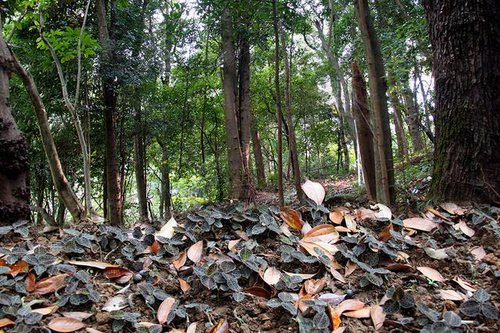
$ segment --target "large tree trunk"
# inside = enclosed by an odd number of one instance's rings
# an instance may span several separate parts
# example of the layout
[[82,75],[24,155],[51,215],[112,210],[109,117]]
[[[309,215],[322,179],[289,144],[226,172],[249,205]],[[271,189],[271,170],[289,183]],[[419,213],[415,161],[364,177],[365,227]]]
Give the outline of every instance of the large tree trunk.
[[9,61],[10,57],[10,53],[3,39],[3,32],[1,19],[0,15],[0,157],[0,225],[8,224],[21,220],[29,218],[29,207],[30,193],[27,180],[29,170],[28,159],[28,149],[25,137],[17,127],[11,111],[9,99],[9,69],[4,66],[5,61]]
[[353,97],[352,110],[355,117],[357,126],[358,144],[361,160],[362,168],[368,196],[370,200],[377,200],[375,164],[374,143],[374,138],[370,123],[370,114],[368,106],[368,100],[366,84],[356,61],[352,62],[352,83]]
[[436,139],[433,176],[429,197],[437,202],[449,200],[456,201],[498,202],[500,198],[500,39],[500,2],[495,0],[475,0],[465,1],[443,0],[426,1],[424,3],[427,14],[430,38],[434,54],[433,71],[435,78],[436,105],[435,116]]
[[297,195],[297,198],[300,202],[303,198],[303,192],[301,186],[301,176],[295,131],[292,116],[291,91],[291,56],[289,57],[286,45],[286,41],[284,29],[281,26],[282,44],[282,49],[284,61],[285,77],[285,103],[286,121],[288,129],[288,143],[289,147],[291,164],[294,178],[294,183]]
[[392,151],[391,136],[386,92],[387,88],[384,65],[379,43],[374,27],[367,0],[355,0],[355,8],[358,21],[361,32],[369,69],[369,83],[372,107],[376,128],[376,139],[377,163],[380,167],[377,179],[377,198],[380,202],[391,206],[395,202],[394,179],[394,175]]
[[277,153],[278,163],[277,161],[278,187],[278,198],[280,207],[284,206],[283,176],[283,145],[282,130],[283,124],[282,120],[283,116],[282,109],[280,88],[280,84],[279,51],[280,50],[279,43],[279,30],[278,21],[277,4],[277,0],[273,0],[273,23],[275,42],[275,60],[274,58],[275,66],[275,75],[274,79],[275,87],[275,96],[277,119],[277,138],[278,144]]
[[2,39],[0,42],[0,65],[12,72],[16,72],[21,79],[29,95],[36,114],[41,137],[43,145],[48,161],[54,185],[59,196],[69,211],[75,221],[78,221],[85,216],[85,210],[77,197],[73,191],[63,171],[55,145],[50,131],[50,127],[45,107],[38,92],[34,81],[30,73],[26,71],[12,52],[8,48]]
[[240,38],[240,53],[238,70],[239,72],[239,110],[238,114],[241,157],[241,166],[242,164],[241,174],[242,190],[239,199],[242,200],[250,200],[254,195],[255,190],[254,189],[250,169],[250,148],[251,126],[250,92],[250,47],[247,33],[242,31]]
[[236,58],[233,37],[232,19],[228,8],[225,8],[221,22],[222,28],[223,66],[223,81],[224,103],[224,110],[226,130],[226,141],[228,156],[229,190],[229,198],[240,198],[243,186],[240,172],[242,168],[241,162],[241,157],[240,142],[236,110],[236,98],[235,94],[236,82],[236,67],[237,63]]
[[[113,41],[111,40],[107,25],[107,17],[105,4],[105,0],[97,0],[96,4],[99,35],[99,39],[102,46],[101,73],[102,78],[103,92],[105,131],[105,154],[107,193],[107,208],[110,225],[122,225],[122,200],[116,142],[116,113],[117,93],[112,74],[114,62],[113,47]],[[114,1],[111,1],[111,7],[115,6]]]

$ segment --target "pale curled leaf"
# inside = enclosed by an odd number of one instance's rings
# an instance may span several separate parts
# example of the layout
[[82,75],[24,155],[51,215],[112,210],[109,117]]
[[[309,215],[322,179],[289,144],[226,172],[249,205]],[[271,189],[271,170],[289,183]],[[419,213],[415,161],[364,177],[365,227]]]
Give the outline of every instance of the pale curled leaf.
[[159,323],[163,325],[166,322],[169,315],[175,302],[176,302],[175,298],[171,297],[169,297],[164,300],[163,300],[158,309],[157,314],[157,318]]
[[308,198],[312,200],[318,205],[322,204],[326,194],[324,187],[319,183],[317,182],[313,182],[309,180],[305,180],[307,181],[301,186],[304,192]]
[[53,318],[48,324],[47,327],[56,332],[74,332],[83,328],[86,326],[83,322],[77,319],[64,317],[55,317],[57,318]]
[[416,269],[422,273],[425,276],[430,279],[434,281],[440,282],[444,282],[446,279],[436,270],[432,268],[428,267],[417,267]]
[[465,300],[465,295],[462,294],[454,290],[450,289],[444,290],[446,289],[440,289],[439,292],[441,297],[446,300],[460,301]]
[[108,263],[99,261],[68,261],[68,263],[73,265],[80,266],[90,267],[100,269],[104,269],[110,267],[119,267],[119,265],[113,264]]
[[370,207],[372,209],[378,209],[378,211],[374,213],[375,217],[379,219],[389,219],[389,221],[392,217],[392,212],[390,208],[380,203]]
[[273,267],[268,267],[265,272],[263,277],[264,281],[270,285],[274,285],[278,283],[280,279],[281,275],[281,273],[277,268]]
[[166,224],[162,226],[162,228],[154,235],[157,237],[159,236],[167,239],[171,239],[174,235],[175,231],[175,227],[179,226],[178,225],[176,221],[173,216],[172,216]]
[[403,224],[405,228],[419,230],[428,232],[433,230],[433,229],[437,227],[437,224],[425,218],[415,217],[411,218],[410,218],[403,220]]
[[377,331],[381,329],[385,320],[386,315],[383,310],[383,308],[379,305],[373,305],[370,310],[370,316],[372,320],[375,330]]
[[201,240],[197,242],[190,247],[187,252],[187,257],[192,261],[195,263],[197,263],[201,260],[203,252],[203,240]]
[[483,259],[486,255],[486,253],[482,245],[478,247],[474,247],[476,248],[471,249],[470,253],[474,256],[475,259],[479,261]]
[[103,311],[107,311],[108,312],[120,310],[126,308],[128,305],[127,299],[122,296],[114,296],[107,301],[102,308]]

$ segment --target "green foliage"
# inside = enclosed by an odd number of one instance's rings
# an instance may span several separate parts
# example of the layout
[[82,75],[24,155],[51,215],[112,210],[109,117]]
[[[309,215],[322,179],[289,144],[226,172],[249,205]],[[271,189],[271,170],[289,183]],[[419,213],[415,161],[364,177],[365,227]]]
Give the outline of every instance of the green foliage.
[[[78,52],[77,44],[80,37],[81,29],[77,29],[67,26],[63,29],[65,30],[55,29],[43,33],[56,52],[61,62],[63,63],[77,58]],[[90,33],[84,31],[81,37],[81,55],[85,58],[96,55],[96,52],[99,47],[99,44]],[[37,44],[37,48],[44,50],[48,50],[48,49],[41,37],[36,39]]]

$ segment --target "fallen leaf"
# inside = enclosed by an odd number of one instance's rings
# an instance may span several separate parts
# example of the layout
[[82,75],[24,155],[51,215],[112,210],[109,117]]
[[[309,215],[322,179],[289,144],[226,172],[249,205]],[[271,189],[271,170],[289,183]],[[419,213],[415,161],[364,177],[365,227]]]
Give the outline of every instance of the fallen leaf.
[[119,267],[119,265],[113,264],[97,261],[68,261],[68,263],[73,265],[80,266],[91,267],[100,269],[104,269],[110,267]]
[[341,224],[344,218],[345,213],[349,213],[349,209],[345,207],[335,207],[329,214],[329,218],[333,223],[337,224]]
[[238,240],[230,240],[228,243],[228,248],[231,252],[235,253],[237,252],[236,248],[237,244],[242,240],[240,239],[236,239]]
[[265,272],[263,276],[263,280],[267,283],[272,286],[276,284],[280,281],[281,273],[277,268],[273,267],[268,267]]
[[58,332],[73,332],[81,329],[85,327],[86,325],[81,321],[73,318],[59,317],[55,317],[57,318],[53,318],[48,324],[47,327],[52,330]]
[[332,269],[331,267],[330,272],[334,278],[343,283],[346,283],[346,281],[343,275],[339,272],[333,268]]
[[25,283],[25,287],[26,291],[31,293],[32,292],[36,289],[36,285],[35,274],[33,273],[29,273],[26,278]]
[[201,261],[201,259],[203,252],[203,240],[201,240],[195,243],[196,244],[191,245],[187,252],[187,256],[192,262],[197,263]]
[[376,219],[375,212],[370,209],[365,208],[361,207],[355,211],[357,216],[359,220],[372,219]]
[[358,266],[354,263],[350,261],[349,260],[346,264],[344,272],[344,276],[347,277],[353,273],[357,268]]
[[441,260],[449,258],[448,254],[446,253],[446,249],[434,249],[429,247],[425,247],[424,250],[428,256],[434,259]]
[[455,215],[464,215],[467,210],[463,208],[460,207],[454,203],[447,202],[449,203],[444,203],[440,204],[441,209],[442,208],[450,214]]
[[91,333],[105,333],[103,332],[93,328],[86,328],[86,332]]
[[320,254],[315,250],[316,248],[322,252],[331,260],[333,260],[333,256],[338,250],[336,246],[335,245],[324,242],[319,241],[313,242],[309,242],[304,240],[300,240],[298,243],[301,247],[311,255],[316,257],[320,257]]
[[384,267],[387,269],[391,271],[395,271],[395,272],[408,270],[412,268],[412,266],[408,264],[398,263],[391,263]]
[[329,243],[335,243],[339,238],[339,234],[332,225],[327,224],[323,224],[315,227],[310,230],[304,235],[303,240],[309,242],[315,242],[319,241]]
[[187,293],[190,289],[191,287],[189,283],[183,279],[182,278],[178,278],[178,279],[180,286],[181,290],[185,293]]
[[320,294],[319,299],[327,303],[332,306],[335,306],[339,304],[346,299],[346,295],[344,294],[326,293],[325,293],[321,295]]
[[378,209],[378,211],[376,212],[374,212],[375,217],[379,219],[386,219],[390,220],[392,217],[392,212],[390,208],[385,205],[379,203],[369,207],[372,209]]
[[343,333],[346,329],[346,328],[344,325],[343,327],[339,327],[336,329],[331,332],[333,333]]
[[379,305],[372,305],[370,311],[370,316],[372,320],[375,330],[377,331],[382,328],[386,315],[383,310],[383,308]]
[[131,271],[127,269],[120,267],[108,267],[104,269],[104,275],[109,279],[111,279],[118,278],[131,273]]
[[392,238],[392,236],[391,232],[394,230],[392,222],[391,224],[390,222],[387,226],[382,229],[378,236],[378,239],[381,241],[385,242]]
[[171,297],[169,297],[162,301],[162,302],[159,307],[157,312],[157,316],[158,322],[162,325],[166,322],[169,315],[175,302],[176,302],[175,298]]
[[460,221],[460,222],[452,226],[455,230],[459,230],[460,229],[463,233],[469,237],[472,237],[475,233],[475,231],[466,224],[465,221]]
[[109,312],[114,311],[120,310],[125,308],[129,305],[127,301],[124,297],[120,296],[115,296],[111,298],[103,305],[102,310]]
[[15,324],[15,322],[8,318],[4,318],[0,319],[0,328],[1,328],[11,325]]
[[327,306],[327,313],[330,319],[331,323],[331,325],[334,331],[340,326],[341,322],[340,314],[329,304]]
[[59,308],[57,305],[53,305],[53,306],[44,307],[42,308],[32,309],[32,313],[33,312],[43,315],[43,316],[48,315],[53,313]]
[[149,250],[149,253],[157,254],[159,251],[161,247],[160,243],[155,239],[152,245],[148,246],[147,250]]
[[438,226],[437,224],[433,222],[428,219],[419,217],[412,217],[414,218],[410,218],[403,220],[403,224],[405,228],[407,228],[424,231],[428,232],[432,230]]
[[178,270],[185,265],[187,258],[187,256],[186,251],[181,251],[183,252],[180,252],[176,259],[173,262],[173,266],[174,266],[176,270]]
[[28,263],[22,260],[18,260],[16,263],[10,266],[10,270],[9,274],[13,277],[16,277],[18,274],[23,273],[28,273],[29,269],[29,267]]
[[227,320],[228,319],[223,318],[221,319],[220,319],[216,326],[212,328],[209,332],[210,333],[227,333],[229,330],[229,324]]
[[428,267],[417,267],[416,269],[422,273],[425,276],[430,279],[434,281],[440,282],[444,282],[446,279],[436,270],[432,268]]
[[371,307],[367,306],[363,308],[357,310],[344,312],[342,315],[346,316],[346,317],[362,319],[360,318],[370,318],[370,313]]
[[281,209],[280,213],[280,217],[292,228],[297,230],[301,230],[304,224],[298,212],[290,207],[286,206]]
[[475,259],[479,261],[483,259],[486,255],[486,253],[482,245],[478,247],[474,247],[476,248],[471,249],[470,253],[474,256]]
[[326,194],[324,187],[319,183],[317,182],[313,182],[309,180],[305,180],[307,181],[301,186],[304,192],[308,198],[312,200],[318,205],[322,204]]
[[464,289],[468,291],[475,292],[477,289],[474,285],[469,282],[462,279],[458,276],[456,276],[452,281],[456,282],[457,283]]
[[436,210],[431,208],[427,208],[427,212],[428,211],[434,215],[445,221],[450,222],[451,220]]
[[449,289],[445,290],[444,289],[440,289],[439,292],[441,297],[446,300],[461,301],[465,300],[465,298],[463,294],[462,295],[456,291],[454,290]]
[[337,307],[336,305],[335,309],[339,315],[341,315],[346,311],[352,311],[361,309],[365,307],[365,303],[361,301],[354,299],[348,299],[341,302]]
[[262,297],[268,299],[272,298],[271,297],[271,293],[267,290],[262,287],[258,286],[254,286],[244,289],[244,292],[250,294],[254,296]]
[[172,216],[166,224],[162,226],[162,228],[154,235],[157,237],[162,237],[167,239],[171,239],[173,236],[175,232],[174,228],[178,226],[177,222],[176,221],[173,216]]
[[95,314],[92,313],[76,311],[73,311],[75,312],[63,312],[61,313],[64,317],[77,319],[82,321],[89,318]]
[[197,322],[192,322],[194,323],[191,323],[188,327],[186,331],[186,333],[195,333],[197,332],[198,324]]
[[32,292],[39,295],[49,294],[47,293],[53,293],[65,286],[65,280],[69,275],[65,273],[61,274],[60,274],[40,280],[35,286],[35,290]]
[[303,286],[305,292],[310,295],[315,295],[322,291],[326,285],[326,281],[327,282],[325,277],[318,279],[311,279],[306,281]]

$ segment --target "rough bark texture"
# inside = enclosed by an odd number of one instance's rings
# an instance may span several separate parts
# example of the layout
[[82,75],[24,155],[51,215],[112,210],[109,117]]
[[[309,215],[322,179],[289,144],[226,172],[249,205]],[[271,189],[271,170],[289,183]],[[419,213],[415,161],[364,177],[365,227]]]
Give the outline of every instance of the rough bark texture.
[[488,202],[500,200],[500,25],[500,0],[475,0],[465,1],[443,0],[426,1],[424,3],[427,14],[430,38],[433,50],[433,71],[435,78],[436,106],[435,115],[436,140],[433,177],[429,196],[435,201],[439,202],[447,200]]
[[279,53],[280,48],[279,44],[279,32],[277,8],[277,0],[273,0],[273,23],[275,42],[275,52],[274,56],[275,68],[275,74],[274,81],[275,85],[277,122],[277,139],[278,143],[277,154],[278,161],[277,165],[278,183],[278,198],[280,207],[284,206],[283,177],[283,148],[282,129],[283,125],[282,120],[283,116],[282,109],[280,88],[280,84]]
[[409,87],[407,82],[405,82],[405,86],[403,92],[403,98],[407,116],[407,121],[409,126],[409,130],[413,147],[414,152],[419,152],[424,149],[424,144],[422,139],[421,130],[420,119],[416,105],[414,100],[413,95]]
[[369,81],[372,109],[374,116],[376,132],[377,158],[377,163],[380,167],[379,177],[377,177],[377,198],[379,202],[389,205],[393,204],[395,200],[393,160],[388,108],[387,103],[387,86],[385,78],[385,69],[378,39],[374,27],[367,0],[355,0],[355,8],[359,26],[361,32],[367,60],[369,72]]
[[228,157],[229,187],[229,198],[240,198],[242,191],[242,180],[240,174],[242,167],[240,144],[236,107],[236,98],[235,94],[237,67],[237,62],[233,37],[232,19],[228,8],[225,8],[221,22],[222,28],[223,68],[223,81],[224,103],[224,109],[226,133],[226,141]]
[[358,140],[358,148],[360,153],[362,168],[368,196],[372,200],[377,200],[376,191],[375,159],[374,150],[374,142],[373,133],[370,124],[370,114],[368,106],[368,100],[366,84],[357,64],[354,60],[352,64],[352,89],[353,93],[352,106],[352,110],[356,120]]
[[160,218],[169,219],[170,217],[171,203],[170,178],[169,158],[168,153],[167,144],[161,145],[162,155],[161,168],[160,166],[161,176],[161,187],[160,192],[161,190],[160,207]]
[[402,106],[399,100],[398,96],[395,91],[392,91],[389,96],[390,101],[393,109],[394,109],[394,116],[393,118],[397,144],[398,148],[397,153],[400,160],[404,160],[407,158],[408,154],[407,144],[405,132],[401,114],[401,108]]
[[265,168],[262,150],[259,133],[255,123],[252,124],[251,132],[253,148],[254,157],[257,179],[257,183],[258,187],[264,187],[266,182],[265,177]]
[[281,29],[282,41],[282,49],[284,61],[285,77],[285,102],[286,122],[288,125],[288,142],[290,154],[290,160],[294,178],[294,183],[297,195],[297,198],[300,202],[303,198],[303,192],[301,186],[301,175],[299,163],[298,154],[295,131],[292,116],[291,89],[291,72],[290,65],[291,61],[287,51],[285,33],[282,27]]
[[138,93],[135,94],[136,99],[134,107],[134,120],[135,124],[134,147],[135,176],[136,180],[137,194],[139,206],[139,213],[141,221],[148,221],[147,191],[147,187],[145,171],[146,165],[144,128],[143,124],[142,115],[141,99]]
[[10,53],[3,39],[3,33],[0,21],[0,225],[10,224],[10,223],[29,218],[29,205],[30,193],[27,180],[29,170],[28,159],[28,149],[25,137],[17,127],[11,111],[9,100],[9,69],[3,65],[10,57]]
[[[105,131],[105,148],[106,180],[108,216],[111,225],[122,225],[122,200],[116,142],[117,133],[116,132],[116,113],[117,93],[113,76],[110,74],[113,70],[113,56],[112,41],[108,30],[106,8],[104,0],[97,0],[96,4],[99,39],[103,49],[101,57],[101,74],[102,78],[103,92]],[[112,1],[110,6],[114,6],[114,1]]]

